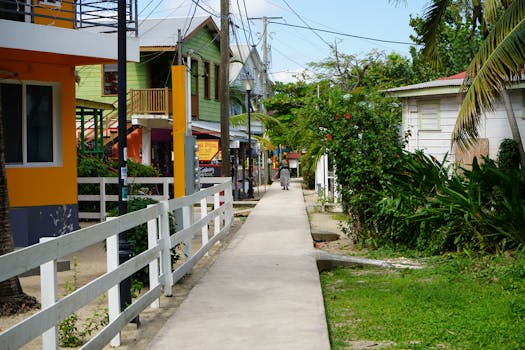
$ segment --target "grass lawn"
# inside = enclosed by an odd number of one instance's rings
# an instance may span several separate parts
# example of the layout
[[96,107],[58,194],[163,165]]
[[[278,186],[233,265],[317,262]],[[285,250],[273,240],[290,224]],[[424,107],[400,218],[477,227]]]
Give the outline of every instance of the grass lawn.
[[341,269],[322,273],[321,278],[332,349],[353,349],[356,341],[371,341],[380,344],[376,349],[525,349],[525,258],[484,257],[480,258],[458,257],[442,257],[429,260],[425,268],[418,270],[393,271],[374,269]]

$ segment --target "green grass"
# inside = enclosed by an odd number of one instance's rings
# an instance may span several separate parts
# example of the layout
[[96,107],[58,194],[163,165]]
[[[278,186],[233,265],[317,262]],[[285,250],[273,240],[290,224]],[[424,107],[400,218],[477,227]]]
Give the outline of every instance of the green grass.
[[429,267],[419,270],[389,271],[374,269],[340,269],[320,274],[324,296],[332,349],[351,349],[349,341],[368,340],[385,344],[382,349],[525,349],[525,262],[523,258],[518,259],[486,257],[482,258],[450,257],[430,260]]

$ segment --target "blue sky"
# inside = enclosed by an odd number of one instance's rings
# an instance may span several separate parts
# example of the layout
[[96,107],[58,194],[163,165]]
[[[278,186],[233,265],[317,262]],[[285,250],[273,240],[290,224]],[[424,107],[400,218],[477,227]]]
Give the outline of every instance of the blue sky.
[[[281,19],[273,20],[294,25],[307,26],[353,35],[393,41],[410,42],[409,36],[414,33],[409,25],[409,14],[421,16],[430,0],[407,0],[405,4],[395,5],[386,0],[230,0],[230,10],[233,14],[233,20],[240,27],[237,32],[238,43],[245,44],[247,35],[241,30],[248,27],[244,10],[245,3],[249,17],[284,17]],[[291,27],[270,23],[268,27],[269,37],[268,42],[271,47],[271,61],[270,72],[273,80],[289,81],[294,74],[307,68],[307,62],[318,62],[330,55],[330,50],[327,44],[337,42],[339,50],[345,53],[363,56],[372,49],[384,51],[388,53],[394,51],[407,56],[409,45],[386,43],[325,33],[317,35],[310,30]],[[141,16],[155,18],[191,16],[197,0],[154,0]],[[262,30],[262,21],[249,21],[253,40],[261,53],[260,37]],[[199,0],[199,4],[210,12],[219,15],[220,0]],[[198,7],[196,15],[208,15],[205,11]],[[140,6],[145,7],[149,0],[140,0]],[[239,15],[238,4],[243,12],[242,19]],[[219,18],[215,17],[216,21],[219,25]]]

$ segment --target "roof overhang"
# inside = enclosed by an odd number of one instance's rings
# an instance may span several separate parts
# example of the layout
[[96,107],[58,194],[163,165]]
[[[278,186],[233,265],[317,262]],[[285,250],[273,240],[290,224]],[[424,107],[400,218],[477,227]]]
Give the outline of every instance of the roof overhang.
[[[52,26],[5,20],[0,20],[0,33],[9,34],[0,36],[0,47],[3,53],[5,49],[28,52],[29,51],[62,56],[68,56],[66,62],[75,65],[79,65],[109,61],[114,61],[118,59],[117,44],[117,35],[97,33],[81,30],[70,29]],[[139,62],[140,60],[138,39],[128,37],[126,44],[128,61]]]
[[108,110],[116,110],[115,106],[112,104],[101,102],[77,98],[76,101],[76,106],[79,107],[95,109]]
[[411,97],[435,95],[456,94],[460,92],[460,88],[463,82],[463,79],[438,79],[438,80],[405,86],[383,90],[387,95],[395,97]]
[[149,128],[166,129],[172,129],[173,121],[170,115],[132,115],[132,124],[140,126]]

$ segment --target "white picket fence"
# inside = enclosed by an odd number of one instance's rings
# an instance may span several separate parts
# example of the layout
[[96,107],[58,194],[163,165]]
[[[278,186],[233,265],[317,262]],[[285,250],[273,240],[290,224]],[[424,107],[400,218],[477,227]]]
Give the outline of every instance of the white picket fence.
[[[79,219],[94,219],[102,221],[107,217],[107,202],[118,202],[118,195],[116,191],[112,194],[108,192],[107,185],[118,185],[118,177],[80,177],[76,179],[78,184],[94,184],[99,186],[99,194],[78,194],[78,202],[99,202],[100,212],[79,212]],[[158,201],[170,199],[169,193],[170,187],[174,182],[173,177],[129,177],[127,180],[129,186],[139,190],[141,185],[156,185],[158,189],[163,188],[159,193],[147,193],[132,195],[128,196],[131,198],[151,198]],[[211,178],[203,179],[204,183],[212,183],[218,178]]]
[[[172,286],[191,269],[209,250],[218,241],[229,231],[233,217],[233,205],[231,179],[227,178],[213,178],[220,183],[189,196],[163,201],[145,208],[59,237],[42,239],[40,243],[0,256],[0,282],[40,266],[41,275],[42,305],[41,310],[10,328],[0,333],[0,349],[17,349],[42,334],[43,349],[58,349],[57,325],[68,316],[107,292],[108,296],[109,324],[85,344],[81,349],[100,349],[109,343],[113,346],[120,346],[120,331],[124,326],[137,317],[141,311],[148,307],[158,308],[162,292],[167,296],[172,296]],[[104,240],[107,244],[107,272],[58,301],[57,290],[57,260]],[[118,241],[118,234],[146,222],[148,226],[148,249],[119,266]],[[149,290],[120,312],[119,283],[149,264]],[[186,243],[185,262],[173,271],[170,249],[182,242]],[[169,215],[179,208],[183,213],[183,228],[176,232],[169,232]],[[201,247],[192,256],[191,251],[191,241],[199,232],[201,237]],[[195,219],[193,213],[195,206],[200,207],[200,219]],[[213,233],[208,232],[212,225]]]

